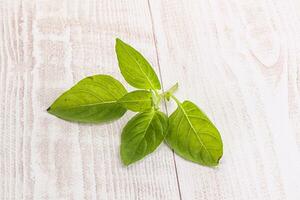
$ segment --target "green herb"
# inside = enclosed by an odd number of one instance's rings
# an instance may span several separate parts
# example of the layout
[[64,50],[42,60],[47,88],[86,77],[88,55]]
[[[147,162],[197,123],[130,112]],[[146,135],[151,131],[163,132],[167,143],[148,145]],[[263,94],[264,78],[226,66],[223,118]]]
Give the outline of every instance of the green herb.
[[122,74],[127,82],[131,85],[136,88],[143,89],[161,89],[161,86],[158,78],[155,72],[151,66],[145,58],[136,50],[132,47],[125,43],[119,39],[116,39],[116,45],[115,47],[120,69]]
[[[122,132],[120,153],[122,162],[127,166],[143,158],[154,151],[164,140],[176,153],[185,159],[207,166],[216,166],[223,154],[223,146],[221,137],[217,129],[205,114],[193,103],[189,101],[180,102],[174,95],[178,87],[177,83],[165,92],[160,92],[161,86],[159,80],[155,72],[149,63],[139,52],[129,45],[117,38],[116,43],[116,52],[119,64],[120,71],[127,82],[134,87],[143,90],[136,90],[128,93],[124,87],[119,81],[108,75],[97,75],[85,78],[60,96],[46,111],[64,120],[86,123],[98,123],[111,121],[122,117],[127,110],[138,112],[126,125]],[[176,101],[178,108],[168,117],[160,111],[161,101],[165,100],[169,101],[172,99]]]
[[137,91],[130,92],[124,95],[119,101],[124,107],[135,112],[141,112],[146,111],[152,109],[152,94],[150,91],[144,90],[135,90]]
[[121,157],[124,164],[128,165],[136,161],[141,159],[152,152],[161,144],[165,137],[165,133],[167,132],[168,124],[168,120],[167,116],[163,113],[159,111],[152,110],[152,111],[140,113],[133,117],[127,124],[124,128],[121,137]]
[[176,99],[178,107],[174,113],[172,113],[169,119],[169,127],[167,135],[166,140],[170,147],[179,155],[187,159],[200,164],[210,166],[214,166],[218,164],[220,158],[222,157],[223,149],[222,141],[219,133],[217,129],[204,113],[193,103],[189,101],[185,101],[181,103]]
[[85,78],[79,82],[69,90],[62,94],[47,110],[50,113],[60,118],[71,121],[85,122],[89,123],[104,122],[113,120],[122,117],[126,110],[118,101],[121,97],[123,97],[127,92],[123,85],[117,80],[110,76],[106,75],[96,75],[89,77]]

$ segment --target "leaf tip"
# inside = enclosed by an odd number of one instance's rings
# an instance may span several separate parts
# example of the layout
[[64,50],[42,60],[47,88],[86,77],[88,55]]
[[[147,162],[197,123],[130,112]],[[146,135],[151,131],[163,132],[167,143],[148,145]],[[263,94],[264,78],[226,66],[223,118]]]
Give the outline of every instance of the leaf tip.
[[121,47],[121,46],[123,43],[123,42],[120,38],[116,38],[115,42],[116,40],[115,45],[115,50],[118,58],[119,54],[119,51]]
[[177,81],[175,85],[176,89],[178,89],[179,85]]
[[120,38],[116,38],[116,44],[122,43],[122,40]]
[[124,166],[128,167],[131,163],[132,164],[133,163],[129,160],[127,160],[121,157],[122,162]]
[[222,155],[218,157],[220,158],[217,159],[217,165],[220,164],[220,161],[222,157]]
[[127,167],[133,163],[136,161],[132,159],[125,155],[124,156],[124,152],[121,148],[120,155],[120,157],[123,165]]
[[127,163],[123,161],[124,162],[122,162],[125,167],[127,167],[132,163]]
[[46,111],[49,112],[51,108],[51,107],[52,106],[48,107]]

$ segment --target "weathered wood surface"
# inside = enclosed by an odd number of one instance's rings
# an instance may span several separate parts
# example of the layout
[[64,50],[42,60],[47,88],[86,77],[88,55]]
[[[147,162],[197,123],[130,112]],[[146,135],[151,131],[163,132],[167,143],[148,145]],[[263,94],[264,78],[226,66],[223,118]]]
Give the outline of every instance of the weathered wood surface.
[[[0,199],[159,199],[244,200],[261,199],[296,200],[300,198],[300,4],[297,0],[280,1],[276,0],[235,1],[197,0],[166,0],[162,1],[146,0],[109,0],[105,1],[89,0],[85,1],[73,0],[1,0],[0,5]],[[80,125],[60,120],[44,112],[59,94],[87,75],[105,73],[113,75],[127,85],[118,70],[114,47],[115,37],[120,37],[140,50],[151,62],[160,76],[165,89],[179,81],[180,88],[177,94],[180,100],[189,99],[197,103],[212,119],[220,130],[224,143],[224,156],[219,167],[211,169],[188,162],[175,155],[164,145],[144,160],[127,168],[122,166],[119,157],[120,130],[133,113],[128,113],[119,121],[105,125]],[[175,109],[174,105],[166,107],[169,114]]]

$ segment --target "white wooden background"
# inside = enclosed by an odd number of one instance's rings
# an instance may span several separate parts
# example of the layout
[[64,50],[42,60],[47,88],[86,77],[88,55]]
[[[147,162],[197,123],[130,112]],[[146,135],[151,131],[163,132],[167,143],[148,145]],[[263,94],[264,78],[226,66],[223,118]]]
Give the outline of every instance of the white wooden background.
[[[108,199],[130,199],[239,200],[300,200],[300,6],[300,0],[120,0],[0,0],[0,200],[17,199]],[[164,89],[178,81],[180,86],[178,97],[182,100],[189,99],[197,103],[211,118],[220,130],[224,143],[224,155],[219,166],[213,169],[188,162],[175,155],[164,145],[144,160],[127,168],[122,166],[119,155],[120,131],[132,113],[128,113],[119,121],[105,125],[80,125],[60,120],[46,113],[47,108],[59,94],[87,75],[102,73],[112,74],[125,83],[118,70],[114,47],[116,36],[136,47],[150,60],[161,77]],[[172,104],[166,108],[169,113],[176,107]]]

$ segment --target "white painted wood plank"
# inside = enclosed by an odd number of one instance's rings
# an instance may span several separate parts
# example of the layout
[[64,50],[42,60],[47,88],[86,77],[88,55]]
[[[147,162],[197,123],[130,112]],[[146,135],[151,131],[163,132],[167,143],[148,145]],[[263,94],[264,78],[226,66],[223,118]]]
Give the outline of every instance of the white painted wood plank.
[[[151,19],[148,6],[150,2],[158,56],[165,88],[178,81],[180,85],[178,97],[192,99],[211,117],[221,131],[224,142],[224,156],[218,169],[205,168],[176,157],[182,199],[299,199],[300,135],[299,129],[300,111],[300,69],[299,58],[300,4],[297,0],[281,1],[258,0],[254,1],[178,1],[95,1],[64,0],[20,1],[0,1],[0,182],[0,199],[179,199],[175,169],[172,153],[164,146],[143,161],[125,169],[120,163],[118,150],[120,130],[132,114],[128,114],[120,121],[106,125],[79,125],[58,120],[44,111],[60,93],[85,76],[98,73],[113,74],[125,84],[118,71],[114,50],[114,37],[120,37],[142,51],[158,71]],[[169,113],[175,109],[174,105],[169,108]]]
[[[224,156],[219,167],[215,169],[205,168],[176,157],[181,194],[183,199],[231,199],[281,199],[293,200],[300,199],[300,184],[298,180],[300,176],[299,127],[299,41],[299,3],[295,1],[267,1],[263,0],[249,1],[245,0],[235,1],[212,1],[200,0],[182,1],[178,0],[172,1],[166,1],[150,1],[155,30],[156,42],[164,86],[168,87],[178,80],[180,88],[178,94],[181,100],[187,98],[197,103],[212,119],[220,130],[224,141]],[[174,106],[168,110],[174,110]]]
[[148,5],[147,1],[103,1],[55,0],[31,1],[0,1],[0,87],[1,91],[0,96],[0,131],[0,199],[175,199],[179,198],[172,152],[167,147],[163,145],[154,153],[141,162],[127,168],[121,165],[119,154],[120,133],[121,129],[132,114],[128,113],[119,121],[105,125],[80,125],[63,121],[50,115],[45,111],[58,95],[85,76],[100,73],[112,74],[125,84],[119,72],[114,51],[114,38],[119,37],[132,44],[144,53],[154,66],[157,66],[156,54]]

